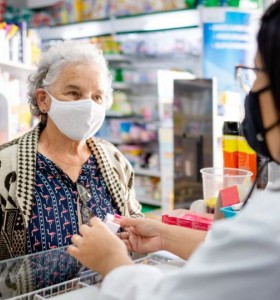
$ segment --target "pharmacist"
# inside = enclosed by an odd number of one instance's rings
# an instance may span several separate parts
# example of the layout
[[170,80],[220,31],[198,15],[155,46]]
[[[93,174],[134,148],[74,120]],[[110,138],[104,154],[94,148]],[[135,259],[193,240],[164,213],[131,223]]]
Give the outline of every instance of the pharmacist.
[[[91,227],[83,224],[80,229],[80,234],[72,237],[73,245],[69,247],[69,253],[86,265],[104,276],[103,283],[99,291],[99,299],[145,300],[170,299],[178,299],[203,300],[207,299],[224,300],[242,299],[251,300],[275,300],[280,298],[280,179],[274,186],[260,194],[253,196],[248,204],[237,216],[229,220],[217,221],[210,232],[206,242],[199,246],[183,267],[175,271],[164,274],[155,267],[147,265],[134,265],[127,254],[126,244],[131,251],[148,252],[164,249],[185,258],[184,249],[188,247],[188,242],[184,238],[184,228],[174,227],[151,220],[122,219],[121,224],[128,231],[120,234],[125,243],[111,233],[99,219],[95,218],[91,219]],[[245,101],[245,118],[243,122],[243,128],[247,139],[252,148],[275,161],[280,162],[280,87],[279,83],[280,73],[280,0],[278,0],[267,10],[262,19],[260,30],[258,34],[258,51],[255,61],[256,79],[252,88]]]

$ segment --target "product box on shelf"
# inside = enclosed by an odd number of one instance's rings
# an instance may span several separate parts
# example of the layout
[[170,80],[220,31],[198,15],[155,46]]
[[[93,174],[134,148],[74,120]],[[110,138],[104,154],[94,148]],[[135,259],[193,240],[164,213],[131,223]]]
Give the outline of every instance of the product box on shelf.
[[1,23],[4,19],[4,15],[5,15],[7,3],[6,0],[0,0],[0,21]]

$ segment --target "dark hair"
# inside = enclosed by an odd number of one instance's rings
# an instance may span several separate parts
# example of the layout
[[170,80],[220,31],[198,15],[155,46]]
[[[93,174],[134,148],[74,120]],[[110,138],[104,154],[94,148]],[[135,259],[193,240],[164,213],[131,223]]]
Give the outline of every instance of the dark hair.
[[280,114],[280,55],[280,0],[277,0],[268,8],[262,17],[260,27],[257,38],[258,48],[263,64],[269,78],[271,91],[273,96],[278,113]]

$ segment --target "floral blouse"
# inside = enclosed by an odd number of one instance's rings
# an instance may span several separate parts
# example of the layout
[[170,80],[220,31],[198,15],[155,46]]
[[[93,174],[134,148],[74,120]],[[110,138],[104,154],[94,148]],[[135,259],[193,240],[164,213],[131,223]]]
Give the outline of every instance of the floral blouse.
[[32,253],[64,246],[71,244],[71,239],[72,235],[78,232],[78,211],[77,206],[78,200],[77,183],[85,187],[89,192],[91,196],[90,200],[87,202],[87,206],[95,216],[104,219],[107,213],[115,214],[120,212],[115,209],[110,195],[93,155],[90,156],[83,166],[76,184],[55,164],[41,153],[37,153],[35,187],[34,200],[32,210],[32,217],[28,225],[27,240],[27,245],[28,253]]

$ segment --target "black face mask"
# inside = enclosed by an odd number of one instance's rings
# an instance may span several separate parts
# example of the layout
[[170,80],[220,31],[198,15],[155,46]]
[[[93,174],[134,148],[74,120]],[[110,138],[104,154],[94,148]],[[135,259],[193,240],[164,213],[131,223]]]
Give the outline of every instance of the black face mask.
[[267,146],[265,139],[265,134],[270,130],[280,124],[280,118],[278,121],[267,128],[264,128],[261,113],[259,101],[259,95],[265,91],[269,89],[269,87],[266,87],[256,92],[250,91],[248,95],[246,96],[245,101],[245,117],[242,123],[241,129],[245,138],[250,146],[254,150],[260,155],[268,158],[271,160],[273,160]]

